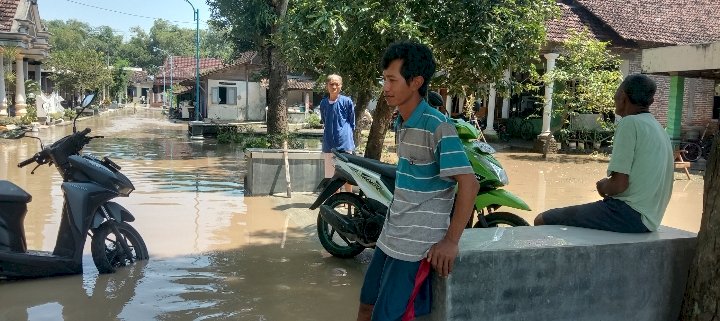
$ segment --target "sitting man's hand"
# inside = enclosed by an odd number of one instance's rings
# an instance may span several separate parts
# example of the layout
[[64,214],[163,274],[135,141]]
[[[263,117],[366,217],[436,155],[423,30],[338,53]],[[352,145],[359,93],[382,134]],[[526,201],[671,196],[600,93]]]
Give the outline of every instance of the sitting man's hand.
[[427,259],[438,274],[442,277],[447,277],[452,270],[455,258],[457,257],[459,251],[457,243],[446,239],[444,239],[433,245],[428,252]]
[[603,198],[607,197],[607,194],[605,190],[605,185],[609,179],[609,178],[606,177],[596,182],[596,188],[599,195]]

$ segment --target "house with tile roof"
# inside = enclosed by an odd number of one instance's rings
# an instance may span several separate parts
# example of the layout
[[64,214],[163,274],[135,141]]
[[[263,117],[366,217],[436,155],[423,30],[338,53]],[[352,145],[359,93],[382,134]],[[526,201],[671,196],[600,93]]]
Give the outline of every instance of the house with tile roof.
[[[5,88],[5,82],[0,80],[0,117],[5,117],[9,115],[24,116],[27,112],[26,96],[24,84],[26,79],[33,79],[38,82],[41,88],[46,88],[46,81],[42,73],[42,62],[48,57],[49,45],[49,34],[46,27],[42,23],[38,7],[37,0],[0,0],[0,51],[13,50],[15,54],[11,61],[4,61],[6,55],[0,55],[0,66],[11,65],[16,75],[16,88]],[[0,79],[4,79],[5,68],[0,68]],[[9,102],[13,103],[10,107]]]
[[[242,54],[230,64],[213,66],[202,71],[200,75],[201,99],[201,118],[217,121],[264,121],[266,115],[267,79],[258,79],[258,75],[262,68],[259,56],[253,50]],[[288,80],[288,102],[289,122],[303,121],[305,113],[312,102],[312,91],[314,87],[314,82],[289,75]],[[192,71],[179,79],[173,78],[179,85],[175,93],[180,95],[181,100],[190,101],[194,92],[195,79],[194,62],[189,65]],[[193,118],[192,108],[187,104],[182,104],[181,114],[183,118]],[[160,85],[159,92],[162,92],[162,78],[156,77],[156,85]]]
[[[625,75],[643,72],[643,49],[681,45],[711,43],[720,40],[720,1],[712,0],[632,0],[558,0],[557,4],[561,11],[560,17],[547,23],[547,42],[543,52],[549,67],[554,65],[554,60],[561,52],[560,47],[563,41],[567,39],[570,30],[581,30],[585,28],[598,40],[610,42],[610,49],[622,59],[621,72]],[[661,124],[666,126],[673,139],[680,140],[683,133],[696,131],[710,123],[716,123],[712,127],[717,128],[717,123],[720,112],[720,100],[716,95],[716,77],[707,74],[697,73],[683,75],[677,74],[657,74],[649,75],[657,82],[658,88],[651,111]],[[686,59],[686,57],[678,56],[674,59]],[[677,100],[681,104],[671,104]]]

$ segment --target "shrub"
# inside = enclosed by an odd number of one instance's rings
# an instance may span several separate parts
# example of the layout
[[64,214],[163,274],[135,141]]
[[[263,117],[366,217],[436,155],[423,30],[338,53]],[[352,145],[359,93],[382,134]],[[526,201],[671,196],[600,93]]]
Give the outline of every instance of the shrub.
[[304,128],[319,129],[323,128],[320,117],[319,115],[312,113],[307,117],[307,123],[303,126]]

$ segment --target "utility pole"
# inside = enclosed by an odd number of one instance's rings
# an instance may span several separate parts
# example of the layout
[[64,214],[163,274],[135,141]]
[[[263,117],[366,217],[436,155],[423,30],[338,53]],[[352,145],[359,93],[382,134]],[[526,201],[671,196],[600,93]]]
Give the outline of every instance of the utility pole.
[[200,94],[200,78],[199,67],[200,63],[199,50],[200,39],[199,38],[199,10],[195,8],[193,4],[188,0],[184,0],[189,4],[190,4],[193,10],[194,14],[194,19],[196,22],[196,79],[195,110],[195,120],[198,121],[200,120],[200,106],[199,102]]

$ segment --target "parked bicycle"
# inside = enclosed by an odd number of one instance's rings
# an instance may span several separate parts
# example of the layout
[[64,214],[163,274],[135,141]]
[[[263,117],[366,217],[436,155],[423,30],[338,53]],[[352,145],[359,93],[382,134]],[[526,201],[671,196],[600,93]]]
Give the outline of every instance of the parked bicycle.
[[708,135],[708,130],[710,123],[708,123],[705,128],[701,136],[698,140],[688,141],[682,142],[680,146],[684,160],[692,162],[697,161],[701,157],[707,160],[711,147],[712,147],[713,135]]

